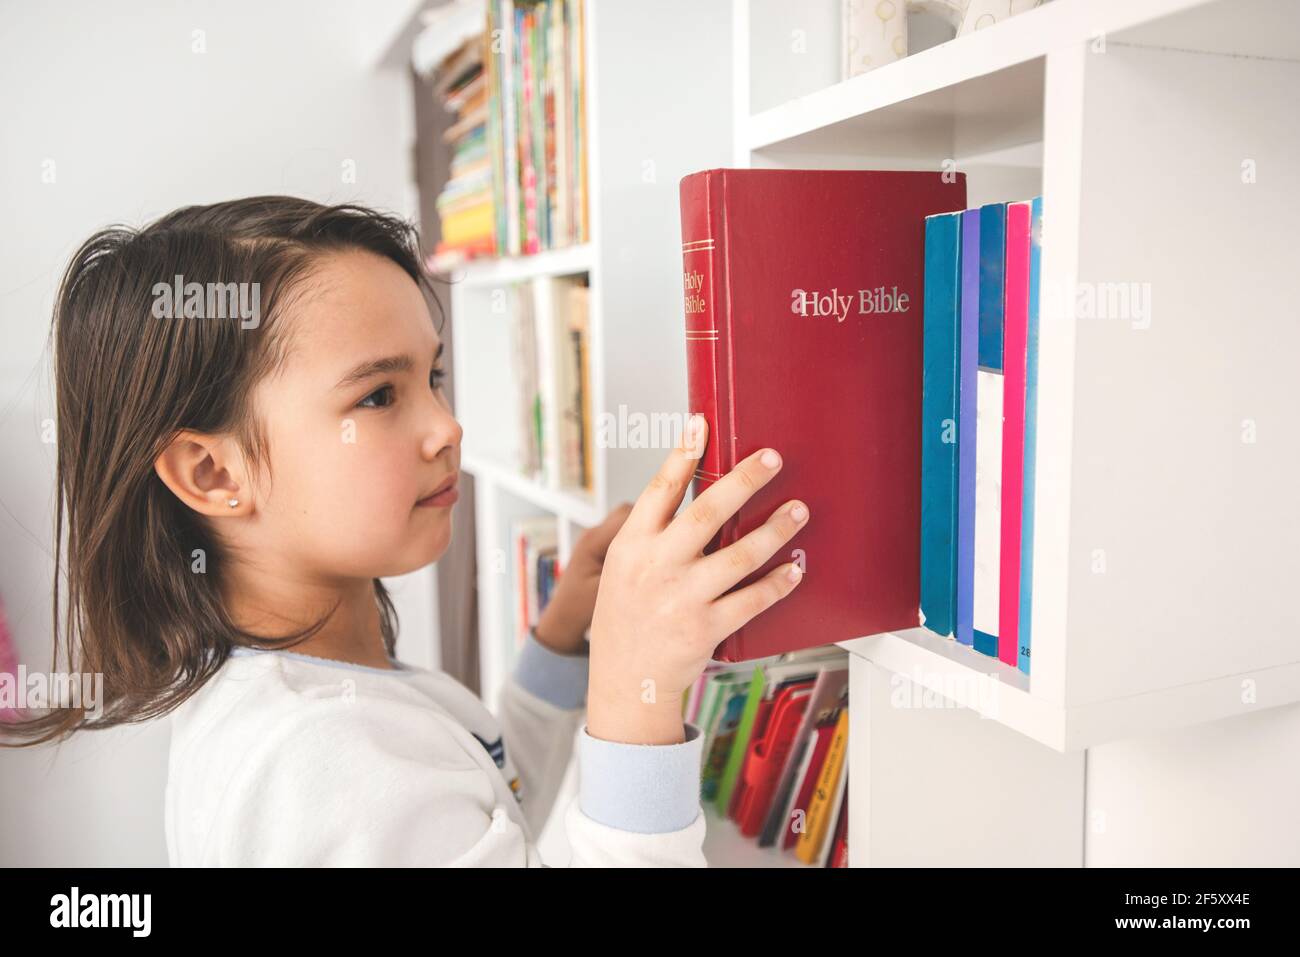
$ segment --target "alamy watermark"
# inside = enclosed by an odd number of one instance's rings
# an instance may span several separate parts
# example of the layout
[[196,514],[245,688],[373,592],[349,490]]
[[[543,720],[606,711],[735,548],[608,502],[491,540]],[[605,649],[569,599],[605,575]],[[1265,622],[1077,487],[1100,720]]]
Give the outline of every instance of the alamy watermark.
[[1043,316],[1059,316],[1067,320],[1116,320],[1129,323],[1134,330],[1145,330],[1150,328],[1152,316],[1152,284],[1148,282],[1081,282],[1071,277],[1064,282],[1042,281],[1040,311]]
[[28,672],[25,665],[19,665],[16,673],[0,672],[0,712],[55,708],[84,708],[88,716],[98,718],[103,714],[103,673],[54,673]]
[[260,323],[260,282],[211,282],[207,283],[185,282],[184,276],[177,274],[172,283],[160,282],[151,287],[154,297],[152,313],[155,318],[238,319],[242,329],[256,328]]
[[[617,413],[602,411],[597,414],[595,443],[598,448],[616,449],[676,448],[690,419],[691,412],[646,412],[629,411],[627,404],[618,404]],[[697,459],[704,449],[697,444],[695,436],[687,436],[687,453]]]
[[68,893],[51,896],[50,926],[54,928],[122,928],[131,930],[133,937],[148,937],[151,932],[151,893],[82,893],[80,887],[73,885]]

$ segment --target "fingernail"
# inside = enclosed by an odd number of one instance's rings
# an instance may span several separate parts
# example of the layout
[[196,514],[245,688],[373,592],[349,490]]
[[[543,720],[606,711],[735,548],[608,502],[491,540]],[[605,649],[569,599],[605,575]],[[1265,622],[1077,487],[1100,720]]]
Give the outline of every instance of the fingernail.
[[788,574],[789,581],[796,583],[800,581],[803,575],[803,571],[800,565],[796,564],[792,564]]
[[698,436],[701,432],[704,424],[704,420],[701,414],[696,413],[691,416],[688,425],[688,432],[693,438]]
[[793,520],[797,522],[802,522],[808,517],[808,512],[805,506],[801,503],[797,503],[791,507],[790,513]]
[[781,461],[780,457],[774,450],[768,449],[763,452],[760,459],[763,465],[769,468],[774,468],[778,467]]

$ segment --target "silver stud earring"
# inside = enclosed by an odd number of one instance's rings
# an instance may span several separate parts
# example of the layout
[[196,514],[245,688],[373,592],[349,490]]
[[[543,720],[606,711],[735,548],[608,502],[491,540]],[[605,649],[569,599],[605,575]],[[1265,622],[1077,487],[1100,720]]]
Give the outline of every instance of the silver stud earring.
[[239,503],[238,499],[232,498],[228,500],[228,505],[231,509],[237,507]]

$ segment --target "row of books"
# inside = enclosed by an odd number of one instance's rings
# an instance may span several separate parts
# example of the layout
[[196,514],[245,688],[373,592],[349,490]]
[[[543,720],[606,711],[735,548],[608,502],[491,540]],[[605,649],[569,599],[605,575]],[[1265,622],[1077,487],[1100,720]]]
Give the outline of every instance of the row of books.
[[702,737],[701,802],[713,803],[720,814],[733,822],[741,834],[763,846],[793,855],[805,864],[826,867],[847,867],[848,656],[840,649],[817,648],[741,666],[712,663],[683,697],[683,717],[699,728]]
[[456,115],[456,121],[444,131],[443,138],[452,148],[449,179],[435,201],[442,230],[434,251],[439,268],[445,268],[456,261],[495,253],[495,210],[493,190],[493,159],[489,152],[488,129],[489,91],[484,65],[486,52],[484,36],[479,35],[465,41],[439,64],[434,75],[434,90],[446,110]]
[[593,485],[592,410],[589,321],[589,289],[583,276],[542,277],[505,287],[505,307],[510,320],[512,363],[517,390],[516,440],[510,444],[517,452],[517,467],[521,474],[550,488],[592,491]]
[[1040,197],[1024,202],[986,204],[977,208],[925,217],[920,582],[921,611],[924,627],[1030,673],[1034,499],[1036,439],[1042,205]]
[[488,0],[486,35],[493,39],[488,65],[488,144],[493,158],[494,238],[497,255],[521,255],[588,241],[587,182],[587,137],[585,99],[585,0]]
[[518,519],[511,525],[512,547],[514,566],[516,621],[516,650],[523,645],[531,628],[536,625],[551,596],[555,585],[562,571],[558,555],[557,520],[549,515]]

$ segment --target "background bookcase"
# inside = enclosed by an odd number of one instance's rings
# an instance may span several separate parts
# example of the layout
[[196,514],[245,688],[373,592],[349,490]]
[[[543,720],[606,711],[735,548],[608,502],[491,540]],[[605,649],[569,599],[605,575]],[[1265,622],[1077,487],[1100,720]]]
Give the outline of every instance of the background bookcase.
[[[540,487],[502,468],[485,437],[513,423],[500,383],[504,317],[492,315],[491,295],[503,283],[535,276],[585,274],[591,287],[593,412],[678,412],[685,400],[677,183],[684,173],[710,167],[959,169],[968,175],[969,205],[1044,195],[1043,274],[1034,564],[1033,656],[1030,676],[921,629],[840,643],[850,654],[850,855],[853,864],[1300,864],[1300,831],[1289,808],[1300,798],[1300,619],[1288,588],[1300,511],[1292,486],[1300,451],[1285,384],[1300,343],[1294,293],[1300,187],[1287,162],[1300,151],[1300,6],[1288,0],[1061,0],[841,82],[839,0],[724,0],[644,6],[589,1],[590,243],[529,258],[472,265],[451,289],[457,410],[466,427],[463,467],[475,477],[483,692],[491,706],[510,665],[513,617],[508,525],[516,515],[555,515],[563,560],[580,531],[641,490],[664,450],[595,448],[595,491],[587,496]],[[1116,283],[1150,284],[1150,319],[1073,317],[1065,306],[1073,289]],[[787,862],[733,838],[726,824],[710,817],[710,863],[762,866]],[[542,851],[563,858],[552,818]]]

